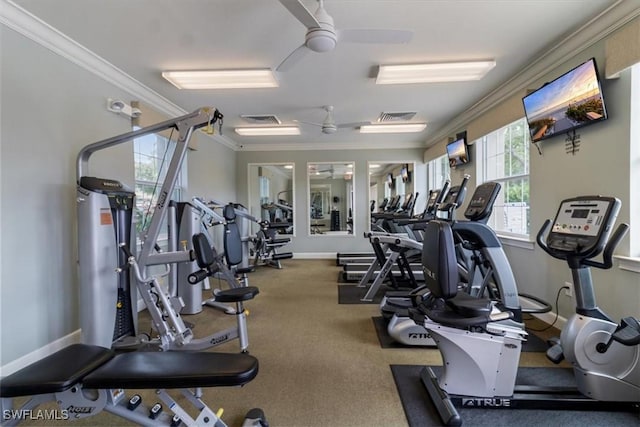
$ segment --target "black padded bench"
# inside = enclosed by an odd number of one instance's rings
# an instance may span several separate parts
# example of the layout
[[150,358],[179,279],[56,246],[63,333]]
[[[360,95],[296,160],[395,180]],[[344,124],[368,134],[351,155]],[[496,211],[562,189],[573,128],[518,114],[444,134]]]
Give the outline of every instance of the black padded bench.
[[[242,386],[254,379],[259,371],[258,359],[247,354],[201,352],[142,352],[116,353],[112,350],[97,346],[82,344],[73,344],[0,380],[0,394],[3,412],[11,409],[11,398],[25,396],[33,397],[15,413],[27,414],[39,405],[48,401],[57,402],[61,413],[72,414],[76,417],[92,416],[105,410],[138,423],[149,424],[174,425],[165,413],[154,422],[142,408],[127,408],[123,389],[155,389],[158,395],[167,405],[175,417],[183,416],[182,422],[188,425],[201,425],[205,421],[217,426],[225,424],[197,396],[190,398],[200,412],[198,419],[193,420],[163,389],[194,389],[227,386]],[[112,395],[111,400],[98,398],[90,399],[84,398],[83,390],[98,390],[100,396]],[[264,419],[262,411],[255,409],[249,412],[254,415],[255,423],[249,425],[266,425],[259,422]],[[82,416],[74,412],[74,408],[83,407]],[[15,419],[6,424],[15,425],[23,420]]]

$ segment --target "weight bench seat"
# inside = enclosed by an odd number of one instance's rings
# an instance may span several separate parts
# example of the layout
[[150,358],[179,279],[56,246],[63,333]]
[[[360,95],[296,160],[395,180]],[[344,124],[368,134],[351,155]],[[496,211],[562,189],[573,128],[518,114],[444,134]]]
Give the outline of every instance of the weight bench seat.
[[103,347],[81,344],[73,344],[10,375],[0,380],[0,397],[12,397],[63,392],[83,379],[87,375],[114,357],[115,353],[111,350]]
[[228,303],[238,302],[245,301],[252,299],[259,293],[259,289],[257,287],[249,286],[243,286],[241,287],[233,288],[222,290],[218,290],[214,292],[214,299],[219,302]]
[[171,351],[167,352],[134,352],[117,354],[113,359],[85,377],[83,381],[84,387],[97,389],[110,388],[125,388],[132,389],[185,388],[231,386],[239,386],[247,383],[256,377],[259,366],[258,361],[255,357],[245,354],[202,352],[190,352]]
[[272,238],[268,240],[266,240],[266,243],[271,246],[280,245],[284,245],[288,243],[290,243],[291,239],[287,238]]
[[115,354],[112,350],[97,346],[82,344],[73,344],[0,380],[0,397],[5,398],[62,392],[79,383],[86,389],[99,389],[122,388],[141,389],[214,387],[223,386],[240,386],[246,384],[257,376],[259,365],[255,357],[245,354],[196,352],[135,352]]

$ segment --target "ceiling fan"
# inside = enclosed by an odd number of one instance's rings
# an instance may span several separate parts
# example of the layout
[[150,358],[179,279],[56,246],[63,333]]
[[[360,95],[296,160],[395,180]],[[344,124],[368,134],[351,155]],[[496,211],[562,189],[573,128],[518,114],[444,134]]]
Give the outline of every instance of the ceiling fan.
[[321,107],[328,113],[322,123],[306,122],[307,121],[294,120],[294,122],[302,123],[315,126],[321,127],[322,133],[327,134],[331,134],[336,133],[338,129],[347,128],[353,128],[361,126],[366,124],[370,124],[370,122],[360,122],[348,123],[336,124],[333,115],[333,111],[334,107],[329,105]]
[[410,41],[413,35],[412,31],[398,30],[370,29],[349,29],[335,30],[333,18],[324,10],[323,0],[318,0],[319,6],[313,15],[300,0],[279,0],[281,4],[299,20],[308,29],[305,38],[305,42],[285,58],[275,70],[282,72],[287,71],[307,54],[310,50],[316,52],[325,52],[333,50],[338,42],[396,44],[406,43]]

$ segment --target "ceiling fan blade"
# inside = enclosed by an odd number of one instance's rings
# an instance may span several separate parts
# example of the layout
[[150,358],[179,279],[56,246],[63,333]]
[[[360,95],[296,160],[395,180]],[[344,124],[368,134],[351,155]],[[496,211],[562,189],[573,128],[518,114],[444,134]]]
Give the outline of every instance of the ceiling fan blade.
[[303,43],[284,59],[276,69],[277,72],[284,72],[288,71],[304,57],[309,51],[307,47]]
[[314,28],[318,28],[321,26],[313,14],[298,0],[279,0],[282,5],[304,25],[309,29]]
[[359,43],[397,44],[407,43],[412,39],[413,31],[399,30],[371,29],[346,29],[338,31],[338,40],[342,42]]
[[365,125],[369,125],[372,123],[370,122],[354,122],[352,123],[348,123],[336,124],[337,128],[341,129],[346,128],[356,128]]
[[310,125],[321,127],[323,126],[323,124],[310,122],[298,120],[293,120],[293,122],[305,124]]

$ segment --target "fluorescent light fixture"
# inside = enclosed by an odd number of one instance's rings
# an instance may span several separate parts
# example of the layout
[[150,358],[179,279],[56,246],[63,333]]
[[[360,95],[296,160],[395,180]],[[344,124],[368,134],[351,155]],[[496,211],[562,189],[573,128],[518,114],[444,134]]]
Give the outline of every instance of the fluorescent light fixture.
[[472,62],[436,63],[428,64],[386,65],[380,65],[376,80],[376,84],[395,84],[418,83],[431,83],[460,81],[479,80],[497,65],[495,61],[474,61]]
[[284,169],[293,169],[293,165],[284,165]]
[[378,168],[382,165],[378,164],[370,164],[369,167],[372,168]]
[[179,89],[226,89],[249,88],[258,88],[277,87],[278,83],[275,78],[273,72],[269,69],[243,69],[241,70],[214,70],[192,71],[170,71],[162,72],[162,76]]
[[235,132],[240,135],[245,136],[279,136],[296,135],[300,135],[300,131],[299,127],[293,126],[263,126],[259,127],[245,127],[235,128]]
[[402,124],[382,124],[364,125],[360,127],[360,133],[400,133],[421,132],[426,128],[427,124],[425,123],[406,123]]

